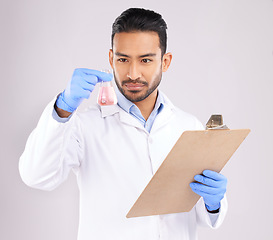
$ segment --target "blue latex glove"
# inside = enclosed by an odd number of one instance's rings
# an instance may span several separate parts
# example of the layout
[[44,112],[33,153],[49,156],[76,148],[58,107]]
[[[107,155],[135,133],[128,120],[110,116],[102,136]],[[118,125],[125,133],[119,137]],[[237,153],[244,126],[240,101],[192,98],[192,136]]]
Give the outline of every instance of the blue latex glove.
[[197,175],[193,178],[198,182],[194,182],[190,183],[190,186],[194,192],[203,197],[207,210],[212,211],[216,210],[220,208],[220,202],[223,198],[225,193],[226,193],[227,182],[227,178],[223,175],[219,173],[209,170],[204,170],[202,175]]
[[91,93],[94,89],[97,83],[103,81],[111,81],[114,75],[96,70],[81,68],[77,68],[79,69],[75,69],[71,80],[67,87],[59,96],[56,102],[57,107],[62,109],[68,112],[72,112],[76,110],[83,100],[84,99],[88,99]]

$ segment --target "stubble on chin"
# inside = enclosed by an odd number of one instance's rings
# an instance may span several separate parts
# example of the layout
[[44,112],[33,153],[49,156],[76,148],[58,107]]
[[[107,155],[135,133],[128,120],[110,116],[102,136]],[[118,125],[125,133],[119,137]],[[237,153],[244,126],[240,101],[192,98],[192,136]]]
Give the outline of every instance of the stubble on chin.
[[[162,73],[159,74],[157,78],[158,81],[155,82],[154,85],[149,88],[149,86],[147,82],[146,81],[138,80],[125,80],[121,81],[121,85],[117,82],[115,72],[114,73],[114,78],[117,86],[119,90],[125,98],[132,102],[139,102],[144,100],[148,97],[156,90],[159,85],[161,81],[162,75]],[[142,91],[128,91],[129,93],[126,92],[126,90],[124,90],[122,86],[123,86],[127,83],[140,83],[144,84],[147,88],[145,92],[141,94]]]

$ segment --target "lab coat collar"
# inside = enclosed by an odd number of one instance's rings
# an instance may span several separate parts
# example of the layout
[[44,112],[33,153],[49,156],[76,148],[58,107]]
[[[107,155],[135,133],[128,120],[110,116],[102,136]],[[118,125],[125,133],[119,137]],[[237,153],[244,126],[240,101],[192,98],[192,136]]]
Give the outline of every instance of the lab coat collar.
[[110,105],[100,106],[101,111],[101,115],[103,118],[111,115],[115,115],[114,114],[119,112],[120,111],[120,107],[119,106],[115,104],[116,105]]
[[[100,106],[101,111],[101,115],[103,118],[109,116],[113,115],[117,113],[119,114],[120,121],[127,124],[132,125],[141,129],[142,129],[146,130],[144,128],[139,121],[117,105],[110,105],[106,106]],[[157,117],[159,121],[154,121],[158,123],[156,125],[157,127],[159,123],[161,125],[167,122],[165,121],[172,115],[175,110],[175,106],[172,103],[166,96],[165,94],[161,92],[162,95],[164,99],[164,106],[162,111],[161,112]]]
[[173,104],[165,94],[161,91],[160,92],[161,94],[164,99],[165,103],[164,102],[164,107],[166,105],[170,110],[174,110],[175,108],[175,106]]
[[176,108],[175,107],[171,101],[166,97],[166,95],[161,92],[162,95],[164,99],[164,107],[160,113],[159,113],[154,122],[150,133],[153,133],[159,129],[164,125],[168,123],[175,115]]
[[121,108],[120,106],[116,105],[109,105],[107,106],[100,106],[101,112],[102,119],[103,118],[113,115],[118,114],[119,116],[120,121],[126,124],[134,126],[139,128],[144,129],[144,128],[138,120]]

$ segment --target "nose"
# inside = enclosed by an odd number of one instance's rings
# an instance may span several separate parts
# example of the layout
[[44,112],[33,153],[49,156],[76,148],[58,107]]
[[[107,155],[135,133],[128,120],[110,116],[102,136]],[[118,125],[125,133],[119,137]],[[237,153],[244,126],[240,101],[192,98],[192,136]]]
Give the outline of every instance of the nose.
[[133,80],[138,79],[141,77],[141,73],[140,69],[137,65],[137,63],[132,62],[129,67],[127,75],[127,77]]

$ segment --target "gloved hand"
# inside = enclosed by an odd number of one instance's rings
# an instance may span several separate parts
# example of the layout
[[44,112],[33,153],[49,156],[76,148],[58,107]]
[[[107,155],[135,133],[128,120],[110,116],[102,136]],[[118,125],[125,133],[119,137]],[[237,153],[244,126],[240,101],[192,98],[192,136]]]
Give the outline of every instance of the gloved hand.
[[56,102],[57,107],[62,109],[68,112],[72,112],[76,110],[76,109],[81,103],[83,99],[88,99],[92,91],[94,90],[96,83],[103,81],[111,81],[113,76],[112,74],[107,73],[95,70],[82,68],[77,68],[74,72],[71,80],[67,87],[59,96]]
[[190,183],[190,186],[194,192],[203,197],[206,207],[208,211],[212,211],[216,210],[220,208],[220,202],[226,192],[227,182],[227,178],[223,175],[219,173],[209,170],[204,170],[202,175],[197,175],[193,178],[198,182],[194,182]]

